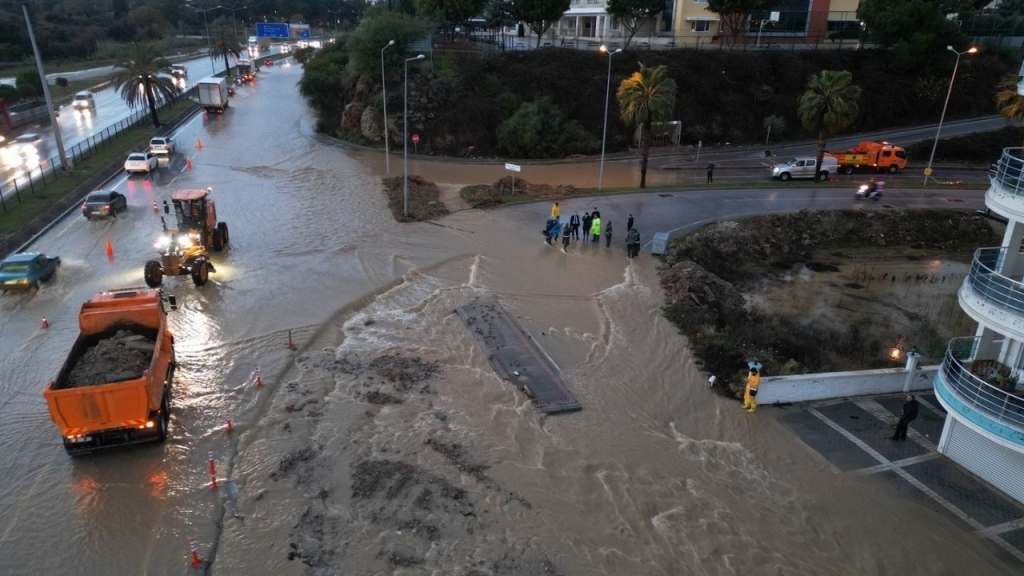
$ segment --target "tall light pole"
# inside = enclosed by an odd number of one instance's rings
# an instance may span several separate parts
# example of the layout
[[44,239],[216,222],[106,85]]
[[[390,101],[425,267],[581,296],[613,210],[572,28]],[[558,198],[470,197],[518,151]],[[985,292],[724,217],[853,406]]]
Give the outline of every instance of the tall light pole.
[[385,145],[386,171],[387,176],[390,176],[389,152],[386,103],[386,83],[385,70],[384,51],[389,47],[395,44],[395,40],[390,40],[388,44],[384,46],[381,50],[382,87],[383,115],[383,130]]
[[973,54],[978,52],[978,47],[972,47],[963,52],[958,52],[951,46],[947,46],[947,50],[956,53],[957,57],[951,77],[947,94],[936,133],[935,138],[927,166],[924,172],[924,177],[923,184],[927,185],[928,180],[932,173],[932,164],[936,150],[944,119],[957,73],[960,57],[965,54]]
[[333,15],[334,27],[336,34],[337,32],[337,19],[338,21],[337,14],[338,14],[342,12],[342,10],[329,10],[328,8],[327,12]]
[[225,9],[226,10],[230,10],[232,13],[233,31],[236,43],[238,41],[237,32],[237,23],[235,19],[235,11],[241,9],[246,9],[248,6],[236,7],[227,7],[222,5],[218,5],[217,8]]
[[[56,119],[56,114],[54,110],[47,80],[45,75],[41,58],[37,45],[32,25],[28,13],[27,4],[23,4],[22,6],[28,32],[42,86],[43,93],[51,124],[54,130],[55,143],[56,143],[61,164],[61,169],[65,171],[70,171],[72,167],[68,160],[61,135],[60,127]],[[29,171],[29,176],[31,180],[31,171]]]
[[404,102],[403,125],[403,196],[404,200],[403,207],[403,215],[408,217],[408,183],[407,162],[408,156],[407,152],[408,136],[408,64],[410,61],[421,60],[426,57],[422,54],[416,56],[405,60],[404,67]]
[[605,156],[605,152],[607,129],[607,120],[610,96],[610,90],[611,68],[612,56],[622,51],[620,48],[613,51],[609,51],[606,46],[602,45],[600,51],[608,54],[608,65],[607,82],[605,103],[604,120],[599,174],[598,189],[602,191],[603,183],[603,173]]
[[220,8],[220,6],[216,6],[211,8],[203,9],[192,7],[192,9],[203,13],[208,45],[208,55],[211,61],[211,74],[215,73],[215,66],[212,53],[212,46],[207,17],[206,12]]

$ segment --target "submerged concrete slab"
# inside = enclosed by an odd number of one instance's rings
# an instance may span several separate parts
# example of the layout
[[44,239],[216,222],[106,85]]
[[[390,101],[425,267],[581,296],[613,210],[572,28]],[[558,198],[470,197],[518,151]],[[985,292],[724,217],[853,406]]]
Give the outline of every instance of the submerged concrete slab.
[[1011,546],[1024,554],[1024,528],[1018,528],[1018,529],[1000,534],[999,536]]
[[1024,516],[1024,508],[997,492],[982,481],[966,472],[948,459],[940,458],[906,466],[904,469],[940,496],[986,527],[1004,523]]
[[869,455],[846,437],[812,414],[803,410],[788,413],[781,418],[783,422],[789,425],[798,438],[820,454],[834,466],[841,471],[850,471],[869,467],[879,463],[876,459]]
[[[923,404],[919,405],[919,417],[911,423],[910,428],[922,434],[934,444],[938,444],[941,434],[945,419],[944,411],[936,413]],[[892,397],[879,398],[875,400],[884,407],[897,418],[902,414],[902,408],[905,401],[904,396],[890,396]],[[927,396],[917,395],[919,399],[928,401],[932,406],[941,406],[934,399],[934,394],[929,401]]]
[[581,410],[581,404],[567,387],[558,370],[528,332],[497,302],[478,301],[455,310],[479,345],[498,375],[511,382],[530,397],[541,411],[548,413]]
[[909,501],[940,514],[965,530],[972,530],[971,526],[958,516],[945,507],[940,505],[924,492],[917,487],[913,485],[909,481],[894,470],[890,470],[869,476],[865,480],[878,486],[882,490],[887,491],[902,500]]

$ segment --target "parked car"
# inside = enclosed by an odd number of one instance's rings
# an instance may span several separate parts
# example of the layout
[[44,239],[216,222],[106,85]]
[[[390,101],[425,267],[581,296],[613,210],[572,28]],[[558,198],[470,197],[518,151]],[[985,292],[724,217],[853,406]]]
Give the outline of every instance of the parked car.
[[158,168],[158,160],[155,154],[151,152],[140,152],[136,153],[131,153],[126,160],[124,164],[124,170],[130,173],[142,172],[148,174]]
[[781,180],[786,181],[792,178],[804,178],[825,180],[838,173],[838,162],[836,158],[826,155],[822,161],[821,168],[816,168],[816,157],[793,157],[783,163],[774,165],[771,170],[772,176]]
[[83,91],[75,94],[72,103],[73,108],[78,109],[92,109],[96,106],[93,93],[88,91]]
[[90,193],[86,198],[81,208],[84,217],[88,220],[94,217],[112,217],[116,218],[117,214],[127,209],[127,200],[125,196],[115,191],[96,190]]
[[176,145],[172,137],[166,136],[161,137],[155,137],[150,140],[149,151],[154,154],[165,154],[170,155],[175,153]]
[[25,291],[39,287],[40,282],[48,281],[55,273],[61,262],[59,257],[48,257],[40,253],[20,253],[9,256],[0,263],[0,289],[5,293],[9,291]]
[[39,148],[43,143],[43,138],[41,134],[37,133],[27,133],[19,136],[15,139],[14,143],[21,145],[29,146],[33,148]]

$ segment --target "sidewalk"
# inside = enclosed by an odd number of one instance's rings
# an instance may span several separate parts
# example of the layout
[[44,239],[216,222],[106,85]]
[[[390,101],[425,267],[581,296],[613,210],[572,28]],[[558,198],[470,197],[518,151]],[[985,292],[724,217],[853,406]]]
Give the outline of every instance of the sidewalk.
[[778,419],[788,426],[798,438],[821,455],[836,473],[860,476],[877,487],[936,511],[967,530],[991,541],[1004,552],[1024,563],[1024,506],[1006,497],[938,453],[937,447],[946,414],[933,393],[915,395],[921,405],[919,417],[911,424],[907,440],[900,442],[890,440],[904,401],[903,394],[826,401],[797,406],[782,407]]

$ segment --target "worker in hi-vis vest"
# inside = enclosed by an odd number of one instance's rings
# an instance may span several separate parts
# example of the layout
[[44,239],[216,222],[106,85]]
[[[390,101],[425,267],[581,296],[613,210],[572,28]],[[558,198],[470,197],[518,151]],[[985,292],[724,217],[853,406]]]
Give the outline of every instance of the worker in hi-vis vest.
[[744,409],[752,414],[757,408],[756,396],[760,382],[760,363],[750,363],[750,364],[744,396]]

